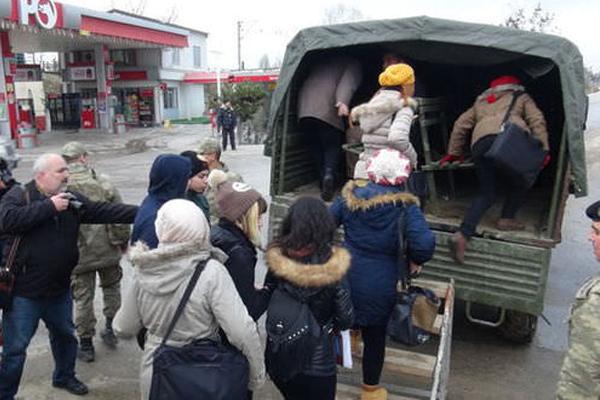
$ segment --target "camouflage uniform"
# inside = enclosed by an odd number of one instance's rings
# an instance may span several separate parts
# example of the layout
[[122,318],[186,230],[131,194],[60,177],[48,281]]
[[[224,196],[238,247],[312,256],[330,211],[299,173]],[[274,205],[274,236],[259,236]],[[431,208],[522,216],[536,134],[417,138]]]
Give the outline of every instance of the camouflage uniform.
[[[80,255],[79,262],[73,272],[72,279],[72,286],[73,294],[76,305],[75,320],[78,336],[84,338],[94,337],[96,320],[93,307],[93,302],[96,284],[96,274],[98,274],[103,294],[104,305],[103,313],[106,318],[112,320],[121,304],[120,287],[120,281],[122,277],[122,270],[119,264],[121,256],[121,249],[126,247],[129,240],[130,226],[125,224],[99,225],[81,225],[79,235],[78,244]],[[123,202],[116,188],[108,180],[106,176],[98,175],[84,164],[80,162],[69,163],[69,177],[68,190],[80,192],[93,201],[102,201],[118,203]]]
[[579,290],[571,310],[570,329],[570,347],[563,364],[557,391],[557,398],[563,400],[600,399],[600,276],[587,280]]

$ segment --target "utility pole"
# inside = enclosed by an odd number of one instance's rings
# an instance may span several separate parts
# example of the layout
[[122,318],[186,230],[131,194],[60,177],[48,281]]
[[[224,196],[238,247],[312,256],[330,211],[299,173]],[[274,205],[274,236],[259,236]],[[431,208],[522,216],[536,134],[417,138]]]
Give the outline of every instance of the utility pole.
[[244,69],[242,68],[241,53],[241,43],[242,35],[241,37],[242,29],[242,21],[237,21],[237,34],[238,54],[238,69],[240,70]]

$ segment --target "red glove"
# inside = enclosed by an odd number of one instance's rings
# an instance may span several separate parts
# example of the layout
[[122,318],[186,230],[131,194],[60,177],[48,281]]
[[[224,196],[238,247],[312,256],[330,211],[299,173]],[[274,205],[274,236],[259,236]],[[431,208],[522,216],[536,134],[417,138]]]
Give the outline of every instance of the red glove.
[[447,155],[439,161],[439,165],[441,165],[445,164],[449,162],[453,162],[457,161],[461,162],[465,160],[466,158],[465,156],[461,155],[458,156],[454,155]]
[[542,163],[541,169],[544,169],[550,162],[551,158],[549,154],[547,154],[543,162]]

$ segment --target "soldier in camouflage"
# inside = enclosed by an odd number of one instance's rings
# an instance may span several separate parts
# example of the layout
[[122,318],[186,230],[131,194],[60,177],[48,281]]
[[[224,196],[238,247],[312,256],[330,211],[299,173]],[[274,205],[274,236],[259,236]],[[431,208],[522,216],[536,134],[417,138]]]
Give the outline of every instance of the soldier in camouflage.
[[[106,319],[105,326],[100,335],[105,344],[111,348],[116,348],[117,340],[112,327],[113,318],[121,304],[120,283],[122,276],[122,270],[119,264],[122,254],[126,250],[130,235],[130,224],[113,224],[111,225],[82,225],[79,232],[78,245],[80,255],[78,264],[73,272],[71,285],[75,302],[75,323],[79,340],[78,359],[88,362],[94,361],[95,353],[92,339],[95,334],[96,319],[93,306],[96,284],[96,275],[98,275],[103,294],[104,305],[103,312]],[[80,142],[69,142],[62,149],[62,155],[68,163],[69,173],[68,189],[82,193],[91,200],[119,203],[123,202],[119,193],[106,176],[98,174],[89,166],[87,161],[88,151]]]
[[[570,329],[570,346],[562,367],[557,393],[557,399],[565,400],[600,399],[600,275],[587,280],[577,293],[576,298],[571,310]],[[592,220],[592,230],[589,238],[593,245],[595,258],[600,262],[600,201],[590,205],[586,211],[587,216]]]
[[[200,156],[200,159],[208,164],[210,171],[217,169],[227,173],[227,180],[233,182],[243,182],[242,176],[235,172],[230,171],[226,164],[220,161],[221,153],[221,146],[215,139],[207,138],[200,145],[197,152]],[[212,226],[217,224],[220,218],[220,215],[217,203],[215,197],[215,190],[210,187],[210,184],[205,190],[204,195],[209,204],[210,216],[209,222]]]

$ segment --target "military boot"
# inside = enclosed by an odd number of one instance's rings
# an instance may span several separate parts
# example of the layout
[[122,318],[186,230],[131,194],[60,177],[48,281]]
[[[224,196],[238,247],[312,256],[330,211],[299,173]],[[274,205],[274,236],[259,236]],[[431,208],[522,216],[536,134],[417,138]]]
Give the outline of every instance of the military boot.
[[104,343],[109,347],[115,349],[118,342],[118,338],[116,336],[112,327],[112,324],[113,318],[107,318],[106,321],[106,325],[104,329],[100,332],[100,335]]
[[93,362],[95,358],[95,352],[91,337],[81,337],[79,340],[79,347],[77,353],[77,358],[82,361],[87,362]]

